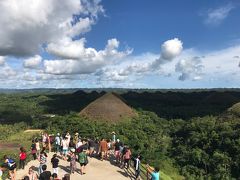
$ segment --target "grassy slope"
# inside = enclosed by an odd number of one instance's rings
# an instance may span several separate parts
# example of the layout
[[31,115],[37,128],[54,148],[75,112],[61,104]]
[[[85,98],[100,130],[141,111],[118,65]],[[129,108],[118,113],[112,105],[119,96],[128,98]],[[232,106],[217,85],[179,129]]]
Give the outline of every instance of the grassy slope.
[[[4,140],[0,141],[0,143],[15,143],[19,144],[24,147],[27,151],[28,156],[26,161],[29,162],[31,159],[32,161],[32,156],[30,152],[31,141],[33,137],[35,137],[39,135],[39,133],[33,132],[23,133],[25,132],[21,131],[17,133],[15,133],[13,134],[8,137],[7,140]],[[11,157],[17,161],[17,164],[19,164],[18,159],[19,161],[19,148],[17,149],[13,149],[1,150],[0,153],[0,163],[3,163],[3,156],[6,155],[10,156]],[[7,172],[4,172],[3,179],[7,176]]]

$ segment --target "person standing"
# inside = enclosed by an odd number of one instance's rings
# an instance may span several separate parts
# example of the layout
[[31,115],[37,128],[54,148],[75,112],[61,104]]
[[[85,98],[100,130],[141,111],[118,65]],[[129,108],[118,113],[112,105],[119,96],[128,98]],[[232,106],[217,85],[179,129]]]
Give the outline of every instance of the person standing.
[[62,151],[64,161],[65,159],[66,161],[66,157],[68,153],[69,144],[68,139],[66,136],[62,141],[62,146],[63,150]]
[[95,149],[95,141],[92,139],[88,139],[89,151],[89,156],[92,157],[93,157],[93,156]]
[[45,153],[45,149],[44,147],[40,153],[39,160],[40,163],[39,168],[39,173],[40,175],[43,171],[42,167],[44,166],[42,165],[46,165],[47,161],[47,154]]
[[140,169],[141,161],[141,157],[142,156],[138,155],[134,162],[135,172],[135,176],[136,180],[140,180]]
[[51,176],[51,172],[49,171],[47,171],[47,165],[44,164],[42,167],[43,172],[40,174],[39,179],[40,180],[50,180]]
[[4,155],[4,163],[6,163],[8,167],[9,173],[9,177],[10,175],[11,180],[16,180],[16,169],[17,165],[15,161],[11,158],[10,158],[6,155]]
[[71,148],[69,154],[68,154],[70,162],[70,173],[72,174],[73,172],[73,175],[76,170],[76,160],[75,149],[73,148]]
[[42,133],[42,147],[45,148],[46,148],[47,144],[47,134],[46,133]]
[[79,133],[76,132],[74,138],[73,142],[75,143],[73,144],[77,144],[79,139]]
[[36,174],[33,170],[34,167],[32,165],[29,169],[28,174],[29,179],[32,180],[38,180],[38,179],[37,172]]
[[0,180],[2,180],[3,170],[4,169],[3,165],[0,165]]
[[86,174],[85,167],[86,169],[86,166],[88,163],[87,155],[85,150],[84,150],[80,152],[78,156],[78,160],[80,164],[81,167],[80,170],[81,175]]
[[58,153],[60,153],[61,143],[60,133],[57,133],[57,137],[56,135],[55,139],[56,153],[60,152]]
[[124,164],[123,166],[125,167],[126,165],[128,170],[128,167],[129,169],[131,156],[131,151],[129,147],[126,147],[126,151],[124,155],[123,154]]
[[47,135],[47,140],[48,146],[47,144],[48,148],[49,151],[47,152],[51,152],[52,150],[52,144],[51,144],[53,140],[54,136],[53,138],[53,135],[49,135],[51,134]]
[[54,173],[58,174],[58,169],[59,159],[57,158],[57,154],[54,154],[51,160],[53,170],[53,174]]
[[40,154],[40,144],[38,139],[36,137],[35,141],[36,147],[36,152],[37,150],[36,154],[37,158]]
[[115,143],[116,141],[116,134],[113,130],[112,135],[112,142]]
[[70,142],[71,136],[69,132],[68,131],[65,137],[67,138],[68,145]]
[[27,157],[27,155],[25,150],[22,146],[20,149],[19,157],[19,161],[20,169],[24,169],[25,167],[25,161]]
[[118,138],[116,142],[114,145],[114,149],[115,153],[114,152],[115,155],[117,165],[119,162],[120,164],[120,149],[122,144]]
[[108,146],[106,140],[103,138],[100,142],[99,147],[99,151],[101,154],[101,159],[103,162],[103,159],[106,159],[108,148]]
[[31,153],[32,155],[34,160],[38,159],[37,158],[37,152],[35,140],[33,138],[31,148]]
[[151,180],[159,180],[160,179],[159,168],[157,167],[153,168],[155,169],[151,168],[148,164],[147,166],[147,170],[150,174],[151,176]]

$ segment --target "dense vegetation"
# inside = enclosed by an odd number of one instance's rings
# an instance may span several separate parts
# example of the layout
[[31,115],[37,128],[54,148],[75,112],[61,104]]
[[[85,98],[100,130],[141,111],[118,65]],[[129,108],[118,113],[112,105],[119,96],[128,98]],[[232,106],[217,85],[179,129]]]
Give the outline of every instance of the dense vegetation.
[[[240,93],[236,92],[190,92],[186,93],[182,92],[171,92],[137,93],[133,92],[125,93],[121,95],[126,101],[130,105],[138,109],[138,117],[123,121],[117,124],[112,124],[96,121],[90,121],[78,116],[78,112],[86,105],[90,102],[103,94],[95,92],[88,94],[81,91],[71,94],[14,94],[7,95],[3,93],[0,97],[0,117],[3,122],[8,123],[25,121],[30,126],[36,128],[43,128],[54,133],[66,131],[79,131],[82,136],[89,137],[111,137],[110,133],[114,130],[121,139],[132,148],[134,153],[141,153],[144,158],[143,161],[154,165],[159,165],[163,171],[175,179],[180,179],[179,173],[188,179],[236,179],[240,178],[240,118],[232,114],[224,113],[224,111],[235,103],[239,101]],[[43,115],[53,113],[57,115],[52,118]],[[0,128],[5,129],[2,124]],[[18,130],[16,124],[14,129]],[[2,134],[0,140],[3,139]]]

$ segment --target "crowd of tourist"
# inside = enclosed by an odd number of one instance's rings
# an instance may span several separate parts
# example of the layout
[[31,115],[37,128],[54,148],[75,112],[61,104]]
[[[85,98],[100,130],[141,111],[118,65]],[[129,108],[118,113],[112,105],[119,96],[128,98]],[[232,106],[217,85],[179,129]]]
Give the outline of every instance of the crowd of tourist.
[[[121,168],[129,169],[130,165],[131,159],[134,160],[135,175],[135,179],[138,180],[140,179],[140,172],[141,156],[139,155],[133,159],[132,153],[130,148],[118,139],[117,140],[115,132],[112,132],[112,138],[110,139],[87,138],[83,138],[76,132],[73,136],[68,132],[64,134],[57,133],[56,136],[50,135],[46,133],[42,133],[40,138],[36,138],[32,140],[32,144],[30,148],[31,152],[32,159],[39,161],[38,169],[38,173],[35,171],[33,166],[28,169],[28,173],[23,177],[23,180],[58,180],[62,179],[65,180],[69,180],[71,174],[77,173],[77,163],[81,164],[80,165],[80,170],[79,174],[83,175],[87,173],[86,168],[88,164],[88,157],[93,158],[91,157],[99,158],[101,161],[110,159],[110,157],[114,159],[115,163]],[[4,164],[0,166],[0,180],[1,180],[2,171],[8,168],[10,179],[12,180],[16,180],[16,170],[17,164],[12,158],[5,155],[4,158]],[[70,168],[69,170],[70,174],[67,174],[63,177],[59,177],[59,158],[69,162]],[[25,164],[27,156],[27,152],[25,148],[21,146],[19,154],[19,169],[25,169]],[[147,170],[151,175],[153,180],[159,180],[159,168],[152,169],[149,165]],[[47,167],[47,162],[48,152],[55,152],[51,158],[52,171],[49,171],[50,167]]]

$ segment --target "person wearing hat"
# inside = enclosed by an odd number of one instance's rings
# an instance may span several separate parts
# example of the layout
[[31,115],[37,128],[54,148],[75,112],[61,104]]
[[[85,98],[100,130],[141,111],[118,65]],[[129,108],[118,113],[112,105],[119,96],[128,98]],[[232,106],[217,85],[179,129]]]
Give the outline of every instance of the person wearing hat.
[[73,140],[74,144],[77,144],[79,139],[79,133],[76,132]]
[[71,148],[69,154],[68,155],[70,163],[70,173],[72,174],[73,172],[73,175],[76,170],[76,158],[75,149],[73,148]]
[[114,131],[110,134],[112,134],[112,140],[114,144],[116,141],[116,133]]

